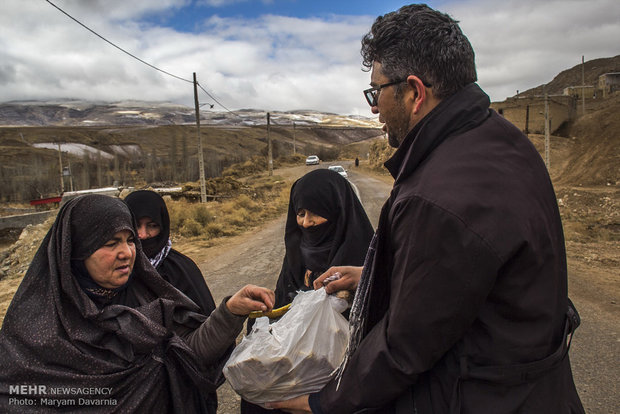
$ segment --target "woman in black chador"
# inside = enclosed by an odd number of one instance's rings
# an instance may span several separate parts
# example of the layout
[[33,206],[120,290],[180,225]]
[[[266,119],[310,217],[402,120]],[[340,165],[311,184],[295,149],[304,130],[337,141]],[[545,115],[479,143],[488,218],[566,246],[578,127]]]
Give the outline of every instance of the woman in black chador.
[[[0,412],[45,412],[74,401],[71,410],[83,412],[182,413],[216,413],[216,404],[210,397],[223,381],[221,370],[249,312],[273,308],[274,294],[269,289],[248,285],[226,299],[207,317],[196,304],[162,278],[150,264],[137,240],[135,222],[127,205],[120,199],[99,195],[88,195],[73,199],[63,206],[35,256],[7,311],[0,334]],[[53,390],[68,390],[68,395]],[[18,402],[36,401],[31,405]]]
[[[291,189],[285,232],[285,256],[275,290],[276,298],[275,307],[281,307],[291,302],[299,290],[311,290],[314,280],[331,266],[362,265],[374,232],[372,226],[360,201],[349,182],[338,173],[325,169],[317,169],[308,173],[294,183]],[[284,412],[277,410],[267,410],[243,400],[241,404],[241,412],[245,414],[256,413],[264,413],[275,414]]]
[[276,286],[276,308],[290,303],[298,290],[311,290],[313,281],[331,266],[357,265],[362,265],[371,239],[374,232],[372,226],[360,201],[349,182],[338,173],[325,169],[318,169],[308,173],[294,183],[291,190],[285,233],[285,245],[286,251],[281,271]]
[[133,192],[126,197],[125,201],[136,219],[138,235],[144,252],[153,266],[163,278],[193,300],[201,309],[203,314],[207,316],[215,309],[214,301],[201,272],[195,263],[189,258],[171,247],[170,234],[170,223],[169,214],[165,203],[160,195],[152,191],[142,190]]

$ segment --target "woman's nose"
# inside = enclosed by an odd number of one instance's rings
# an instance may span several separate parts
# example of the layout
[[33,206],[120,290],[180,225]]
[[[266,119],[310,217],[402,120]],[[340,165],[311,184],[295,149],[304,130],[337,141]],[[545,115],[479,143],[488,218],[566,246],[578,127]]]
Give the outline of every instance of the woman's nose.
[[307,214],[304,217],[304,219],[302,225],[305,229],[314,225],[314,219],[309,216],[311,215]]
[[142,240],[146,239],[147,237],[146,225],[140,225],[137,230],[138,230],[138,238]]
[[132,252],[133,243],[131,243],[128,241],[121,243],[120,249],[118,253],[121,258],[131,257],[133,253]]

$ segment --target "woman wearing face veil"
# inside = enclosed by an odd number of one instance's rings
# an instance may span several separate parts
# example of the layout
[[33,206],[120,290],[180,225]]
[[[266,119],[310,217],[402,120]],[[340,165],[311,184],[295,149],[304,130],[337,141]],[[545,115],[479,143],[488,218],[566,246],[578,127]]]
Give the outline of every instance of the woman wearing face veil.
[[138,235],[144,252],[153,266],[163,278],[186,295],[200,307],[203,314],[208,316],[215,308],[214,300],[199,269],[191,259],[171,247],[170,234],[170,221],[166,204],[160,195],[152,191],[140,190],[131,193],[124,199],[137,221]]
[[[215,407],[208,397],[222,381],[221,369],[228,356],[227,351],[241,330],[247,314],[253,310],[272,308],[273,292],[250,284],[225,300],[207,318],[194,303],[158,275],[136,242],[135,225],[128,207],[121,200],[101,195],[88,195],[71,200],[61,208],[55,222],[43,241],[7,311],[0,334],[0,412],[46,412],[73,401],[72,410],[83,412],[152,412],[215,413]],[[52,391],[59,389],[74,391],[68,395]],[[37,404],[19,404],[30,399]]]
[[371,239],[374,232],[371,224],[359,200],[348,181],[337,173],[326,169],[317,169],[305,175],[294,183],[291,190],[285,233],[285,244],[286,252],[276,287],[276,308],[290,303],[298,290],[310,290],[314,280],[330,267],[357,264],[362,265]]
[[[315,279],[332,266],[363,265],[366,253],[374,232],[371,224],[357,196],[348,181],[336,172],[325,169],[317,169],[308,173],[294,183],[291,189],[285,232],[285,256],[275,291],[276,298],[275,307],[281,307],[291,302],[299,290],[310,290]],[[259,413],[277,414],[284,412],[279,410],[268,410],[243,400],[241,400],[241,414]]]

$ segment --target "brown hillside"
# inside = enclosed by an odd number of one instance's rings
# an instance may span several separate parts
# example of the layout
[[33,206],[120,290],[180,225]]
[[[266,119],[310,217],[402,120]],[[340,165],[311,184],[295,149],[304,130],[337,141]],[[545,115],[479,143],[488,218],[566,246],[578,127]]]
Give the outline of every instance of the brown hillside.
[[620,118],[618,114],[620,110],[620,93],[606,100],[602,107],[577,119],[568,129],[568,134],[573,142],[572,149],[565,160],[566,166],[562,172],[555,179],[558,184],[565,185],[587,186],[606,185],[617,185],[620,180]]
[[612,72],[620,72],[620,55],[613,57],[596,59],[585,62],[583,70],[581,62],[571,68],[561,72],[550,82],[522,92],[517,96],[534,96],[543,94],[543,88],[546,88],[547,93],[552,94],[562,94],[565,87],[582,85],[582,69],[585,73],[585,85],[590,86],[597,86],[599,75]]

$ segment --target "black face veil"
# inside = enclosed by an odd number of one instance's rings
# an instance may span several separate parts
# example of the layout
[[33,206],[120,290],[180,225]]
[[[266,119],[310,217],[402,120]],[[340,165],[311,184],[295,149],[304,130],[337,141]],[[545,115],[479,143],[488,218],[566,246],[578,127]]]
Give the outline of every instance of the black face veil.
[[139,190],[128,195],[125,200],[136,220],[147,217],[160,225],[160,233],[155,237],[140,241],[145,253],[152,263],[156,261],[155,257],[158,256],[162,258],[154,265],[161,276],[167,281],[189,297],[201,308],[201,313],[208,316],[216,307],[211,293],[206,284],[198,266],[188,257],[173,249],[168,249],[165,257],[159,253],[168,245],[170,234],[170,220],[168,210],[164,200],[159,194],[148,190]]
[[168,211],[165,203],[161,196],[153,191],[143,190],[131,192],[125,199],[125,201],[136,219],[139,220],[144,217],[148,217],[160,226],[160,233],[155,237],[142,241],[142,246],[145,253],[150,259],[155,256],[167,245],[170,235],[170,220]]
[[[310,269],[315,277],[332,266],[343,265],[362,265],[374,231],[359,199],[348,181],[337,173],[326,169],[317,169],[307,174],[294,183],[291,190],[285,233],[286,253],[276,289],[276,305],[281,306],[290,302],[298,290],[307,289],[304,284],[305,271]],[[327,223],[308,229],[302,229],[297,223],[297,212],[301,209],[306,209],[327,219]]]

